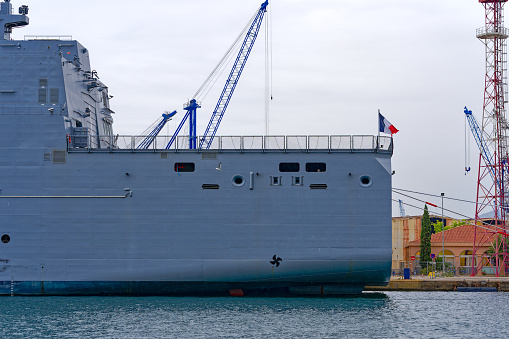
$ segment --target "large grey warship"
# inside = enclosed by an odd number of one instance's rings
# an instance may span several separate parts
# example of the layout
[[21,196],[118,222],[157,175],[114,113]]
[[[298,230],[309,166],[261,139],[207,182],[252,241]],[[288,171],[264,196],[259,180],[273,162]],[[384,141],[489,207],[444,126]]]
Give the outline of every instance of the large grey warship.
[[91,68],[88,50],[77,41],[63,37],[26,37],[22,40],[11,40],[11,29],[28,25],[28,7],[22,5],[14,15],[10,0],[3,0],[0,11],[0,24],[4,29],[0,44],[0,293],[6,295],[289,295],[307,295],[360,293],[366,285],[385,285],[389,282],[391,262],[391,174],[392,138],[376,136],[216,136],[208,148],[190,149],[185,145],[190,136],[181,136],[167,149],[165,137],[154,137],[149,147],[140,149],[137,137],[114,135],[108,88]]

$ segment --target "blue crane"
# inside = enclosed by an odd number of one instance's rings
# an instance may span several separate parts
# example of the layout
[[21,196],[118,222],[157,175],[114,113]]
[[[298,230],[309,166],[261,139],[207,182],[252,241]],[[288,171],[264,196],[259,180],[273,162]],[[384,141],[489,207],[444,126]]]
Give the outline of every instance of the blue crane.
[[[504,192],[504,195],[507,197],[506,187],[503,179],[499,181],[495,171],[496,171],[494,163],[496,159],[495,160],[493,156],[487,146],[481,129],[475,118],[470,110],[465,107],[464,112],[475,140],[480,151],[481,155],[484,159],[490,175],[492,179],[494,184],[499,192]],[[502,179],[507,175],[508,170],[508,164],[506,160],[501,161],[503,165],[502,172]],[[502,210],[507,210],[506,201],[495,201],[495,206],[499,205]],[[467,172],[469,169],[466,168]]]
[[[495,175],[493,166],[494,160],[493,156],[492,156],[490,151],[485,144],[483,137],[481,128],[480,128],[476,119],[473,115],[472,112],[465,107],[464,110],[465,115],[477,145],[481,153],[481,155],[485,160],[486,163],[490,169],[490,175],[495,182]],[[468,172],[471,168],[465,169]]]
[[187,120],[190,119],[189,147],[189,149],[196,149],[196,112],[197,108],[201,108],[195,99],[192,99],[184,108],[187,112],[180,123],[169,142],[166,147],[167,150],[171,148],[179,133],[182,128]]
[[398,200],[400,212],[400,217],[402,217],[406,216],[406,213],[403,205],[403,201],[400,199]]
[[[249,27],[230,73],[202,139],[200,141],[199,148],[209,149],[236,87],[258,35],[268,4],[268,0],[266,0],[261,6],[253,18],[248,25]],[[178,134],[189,118],[189,149],[197,149],[196,120],[196,110],[201,107],[195,99],[202,89],[206,88],[208,82],[221,67],[220,65],[228,58],[229,50],[227,54],[194,96],[193,98],[184,108],[187,112],[167,145],[165,149],[170,149],[175,141]]]
[[225,85],[207,127],[203,137],[200,141],[200,149],[204,148],[209,149],[226,110],[230,101],[248,58],[258,35],[262,21],[268,5],[268,0],[266,0],[261,6],[252,23],[245,37],[242,45]]
[[145,138],[136,148],[139,149],[148,149],[162,129],[165,125],[177,112],[178,111],[174,111],[170,113],[166,113],[162,114],[162,118],[156,126]]

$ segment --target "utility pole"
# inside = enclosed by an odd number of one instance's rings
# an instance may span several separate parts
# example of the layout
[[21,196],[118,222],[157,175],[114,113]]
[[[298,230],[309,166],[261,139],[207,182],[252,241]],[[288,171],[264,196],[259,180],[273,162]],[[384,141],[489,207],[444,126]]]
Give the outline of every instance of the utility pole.
[[440,193],[440,194],[442,197],[442,276],[445,275],[445,231],[444,212],[444,197],[445,193]]

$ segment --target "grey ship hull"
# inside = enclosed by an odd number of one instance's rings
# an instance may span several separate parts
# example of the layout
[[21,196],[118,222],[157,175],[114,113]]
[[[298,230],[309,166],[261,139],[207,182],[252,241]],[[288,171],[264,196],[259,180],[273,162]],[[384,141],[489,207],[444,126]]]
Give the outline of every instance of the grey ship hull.
[[[0,172],[3,182],[0,201],[1,232],[10,235],[10,243],[1,245],[0,268],[1,293],[10,293],[11,278],[17,293],[81,294],[114,293],[164,294],[179,293],[226,293],[231,289],[292,289],[296,291],[302,286],[316,286],[315,293],[321,292],[322,285],[360,290],[366,284],[376,285],[388,282],[391,260],[390,175],[379,161],[390,155],[370,153],[319,153],[315,154],[251,153],[219,153],[216,160],[202,160],[202,153],[170,153],[167,159],[161,159],[161,153],[84,153],[68,153],[65,164],[46,163],[32,166],[3,166]],[[302,173],[304,186],[291,186],[291,176],[277,172],[281,159],[290,162],[327,162],[327,171],[323,173]],[[195,162],[196,170],[191,173],[179,173],[172,170],[175,162]],[[370,175],[373,183],[368,189],[359,185],[359,175]],[[243,187],[234,186],[231,180],[237,174],[247,179]],[[270,174],[281,174],[281,186],[270,186]],[[278,267],[270,263],[274,254],[283,259]],[[220,189],[204,190],[201,184],[218,184]],[[327,189],[310,189],[309,184],[327,184]],[[124,188],[130,189],[126,197]]]
[[[161,143],[150,150],[140,151],[119,144],[122,139],[113,136],[108,89],[91,70],[88,51],[76,41],[39,39],[19,41],[5,39],[0,45],[0,238],[0,294],[31,295],[45,294],[64,295],[134,294],[143,295],[226,295],[234,291],[245,293],[302,294],[335,294],[360,292],[365,285],[383,285],[389,282],[391,259],[391,169],[392,141],[369,137],[305,138],[305,146],[299,148],[290,142],[304,137],[267,138],[258,146],[248,149],[246,141],[239,147],[214,146],[212,151],[161,150]],[[25,19],[8,14],[10,3],[2,2],[1,19],[23,25]],[[279,163],[300,163],[297,172],[280,172]],[[326,171],[306,171],[306,163],[325,163]],[[175,164],[194,163],[194,172],[175,171]],[[311,140],[326,140],[324,146],[311,148]],[[283,140],[284,147],[270,147],[274,140]],[[233,183],[236,176],[243,176],[242,184]],[[369,177],[369,185],[362,184],[362,177]],[[368,142],[368,146],[359,144],[355,141]],[[346,147],[337,140],[346,140]]]

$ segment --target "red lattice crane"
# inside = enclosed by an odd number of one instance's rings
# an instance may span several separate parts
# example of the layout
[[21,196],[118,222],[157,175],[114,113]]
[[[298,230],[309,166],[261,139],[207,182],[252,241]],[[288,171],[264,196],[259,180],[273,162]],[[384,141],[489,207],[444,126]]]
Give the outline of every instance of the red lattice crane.
[[[485,27],[477,29],[476,36],[485,44],[486,58],[486,68],[482,126],[482,134],[486,147],[491,153],[491,159],[486,159],[481,152],[479,159],[476,210],[475,218],[478,225],[482,224],[481,215],[489,212],[493,213],[492,221],[480,227],[475,227],[474,243],[471,264],[471,275],[476,275],[487,265],[496,276],[505,276],[508,270],[509,259],[507,247],[507,225],[509,176],[507,172],[508,166],[508,149],[507,134],[508,126],[505,107],[507,88],[506,70],[507,66],[506,41],[508,37],[508,30],[504,28],[503,7],[508,0],[478,0],[485,7]],[[481,248],[489,243],[493,249],[494,253],[481,252]]]

